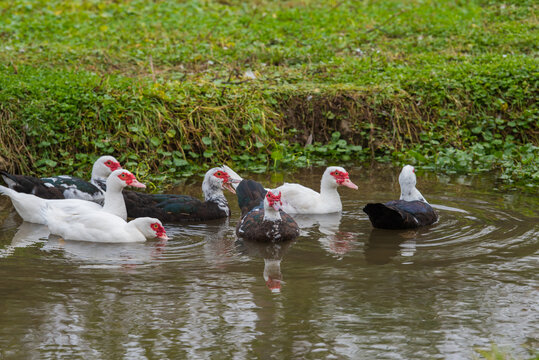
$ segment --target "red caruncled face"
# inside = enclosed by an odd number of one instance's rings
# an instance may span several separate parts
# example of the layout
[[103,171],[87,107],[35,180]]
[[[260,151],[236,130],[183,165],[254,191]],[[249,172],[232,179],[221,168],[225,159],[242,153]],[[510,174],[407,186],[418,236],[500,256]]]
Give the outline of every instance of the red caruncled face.
[[136,177],[132,174],[126,172],[122,172],[118,177],[128,185],[131,185],[135,180],[136,182]]
[[281,198],[281,193],[280,191],[278,195],[275,195],[269,191],[268,191],[266,195],[269,205],[273,207],[275,203],[276,204],[282,205]]
[[336,170],[330,173],[336,180],[337,184],[341,185],[347,180],[349,180],[349,175],[347,172],[343,172],[338,170]]
[[227,172],[223,171],[216,171],[214,174],[214,176],[218,178],[223,179],[223,183],[228,183],[230,179],[230,175]]
[[153,223],[152,222],[151,227],[155,232],[156,233],[156,237],[162,237],[167,234],[164,228],[161,224],[157,223]]
[[231,178],[229,174],[227,172],[220,170],[218,170],[212,175],[215,176],[215,177],[223,180],[222,185],[223,187],[229,191],[234,194],[236,193],[235,190],[230,183]]
[[107,160],[104,164],[108,167],[109,167],[111,171],[115,171],[116,169],[121,168],[121,166],[119,162],[116,162],[111,160]]

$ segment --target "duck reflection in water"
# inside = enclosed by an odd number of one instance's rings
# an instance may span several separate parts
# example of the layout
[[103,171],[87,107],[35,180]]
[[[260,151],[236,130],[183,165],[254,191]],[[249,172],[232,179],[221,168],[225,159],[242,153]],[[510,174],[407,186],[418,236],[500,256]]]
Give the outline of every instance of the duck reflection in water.
[[285,242],[275,243],[263,243],[245,240],[237,238],[236,245],[238,252],[253,257],[264,258],[264,264],[263,277],[266,285],[272,293],[280,293],[282,285],[284,283],[280,265],[283,257],[295,240],[290,240]]
[[62,251],[64,257],[84,262],[84,267],[115,268],[120,268],[126,270],[132,270],[143,264],[159,259],[162,255],[166,248],[167,240],[161,239],[155,241],[151,240],[144,243],[100,243],[84,241],[65,240],[57,235],[50,235],[47,243],[43,246],[42,250],[47,251]]
[[50,233],[47,226],[41,224],[37,224],[23,221],[18,227],[16,232],[12,239],[10,246],[8,246],[0,252],[0,257],[5,257],[10,255],[14,252],[16,248],[23,247],[27,247],[32,245],[38,242],[45,242]]
[[208,224],[207,234],[204,238],[204,256],[208,264],[223,269],[229,264],[233,263],[235,259],[235,243],[234,228],[229,226],[229,219],[227,218],[220,221],[216,221],[209,225]]
[[399,255],[409,257],[413,256],[415,253],[415,240],[418,236],[419,230],[406,230],[400,231],[380,229],[373,228],[371,232],[368,240],[365,245],[364,250],[366,261],[371,264],[375,264],[379,265],[391,262],[391,259]]
[[[313,215],[309,214],[292,214],[293,218],[298,223],[302,235],[308,235],[310,229],[311,229],[318,225],[318,230],[320,233],[319,241],[323,249],[332,254],[340,258],[352,249],[355,241],[357,237],[354,233],[339,231],[342,217],[341,211],[336,213],[320,214]],[[312,236],[317,234],[309,234]]]

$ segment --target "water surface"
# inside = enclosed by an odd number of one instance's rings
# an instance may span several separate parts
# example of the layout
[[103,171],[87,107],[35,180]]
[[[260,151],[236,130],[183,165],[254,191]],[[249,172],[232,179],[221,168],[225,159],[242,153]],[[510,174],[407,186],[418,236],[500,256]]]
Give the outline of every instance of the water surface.
[[[418,187],[441,216],[437,224],[417,230],[389,231],[373,229],[361,208],[368,202],[386,201],[398,198],[398,169],[357,167],[348,170],[360,190],[340,189],[344,207],[343,214],[297,217],[302,233],[296,242],[270,246],[238,241],[233,232],[239,213],[234,195],[227,194],[234,215],[228,220],[203,224],[165,225],[172,239],[165,243],[152,241],[142,244],[98,244],[63,240],[49,235],[46,227],[22,222],[5,197],[0,200],[0,359],[100,358],[105,359],[242,359],[246,358],[279,359],[460,359],[473,357],[476,348],[490,348],[492,342],[520,358],[530,357],[530,349],[539,349],[539,195],[497,189],[493,176],[450,176],[419,172]],[[254,177],[271,188],[283,181],[299,182],[318,190],[322,168],[297,172]],[[200,181],[176,189],[179,193],[200,194]]]

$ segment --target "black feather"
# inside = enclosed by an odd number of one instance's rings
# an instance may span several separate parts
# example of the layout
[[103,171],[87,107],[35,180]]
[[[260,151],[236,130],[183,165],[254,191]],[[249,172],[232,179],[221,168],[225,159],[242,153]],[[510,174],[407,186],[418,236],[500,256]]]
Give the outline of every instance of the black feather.
[[262,185],[252,180],[243,180],[236,189],[236,193],[238,198],[238,204],[242,212],[241,218],[236,227],[236,233],[238,237],[247,240],[261,242],[283,242],[295,239],[299,234],[299,227],[293,218],[285,212],[280,211],[281,220],[272,221],[264,219],[264,198],[267,192]]
[[0,173],[4,179],[8,187],[18,192],[29,194],[33,194],[41,198],[48,199],[64,199],[63,190],[52,186],[53,187],[46,186],[44,181],[38,178],[33,177],[29,176],[19,175],[13,175],[8,173],[4,171],[0,171]]
[[398,200],[388,202],[384,204],[380,203],[369,203],[362,209],[369,217],[372,224],[375,228],[390,229],[398,229],[415,228],[432,224],[437,221],[438,217],[435,211],[428,203],[421,201],[411,201]]
[[201,221],[218,219],[227,217],[228,213],[219,207],[216,202],[208,201],[202,201],[196,198],[186,195],[166,194],[149,194],[132,191],[124,190],[123,194],[129,218],[146,217],[153,217],[157,218],[163,222],[178,222]]
[[242,217],[254,208],[260,205],[263,201],[267,191],[261,184],[253,180],[242,180],[236,189],[236,193],[238,200],[238,204],[241,210]]

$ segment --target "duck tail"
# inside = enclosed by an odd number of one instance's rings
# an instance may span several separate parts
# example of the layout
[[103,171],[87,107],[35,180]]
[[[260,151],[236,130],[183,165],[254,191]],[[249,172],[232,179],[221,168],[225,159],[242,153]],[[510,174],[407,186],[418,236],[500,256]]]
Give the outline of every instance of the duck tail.
[[393,206],[380,203],[368,203],[362,210],[368,215],[372,225],[376,228],[389,229],[400,229],[417,227],[417,222],[412,215],[404,212]]

